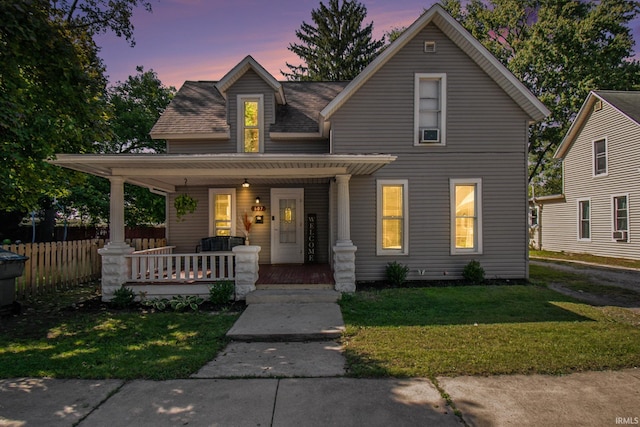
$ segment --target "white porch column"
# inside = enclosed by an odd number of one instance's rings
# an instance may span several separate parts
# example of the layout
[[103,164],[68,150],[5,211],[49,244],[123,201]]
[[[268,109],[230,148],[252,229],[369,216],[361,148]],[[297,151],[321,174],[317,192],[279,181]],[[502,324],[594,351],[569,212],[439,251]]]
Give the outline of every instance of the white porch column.
[[256,289],[255,285],[259,277],[259,253],[262,247],[258,246],[246,245],[247,246],[240,245],[232,248],[235,258],[235,280],[236,300],[244,300],[248,294]]
[[350,236],[350,206],[349,183],[351,175],[336,175],[337,191],[337,222],[338,228],[337,245],[341,246],[344,245],[351,245],[352,243]]
[[98,251],[102,258],[102,275],[101,284],[103,301],[110,301],[113,297],[113,292],[126,282],[130,269],[130,264],[128,260],[125,256],[132,253],[134,249],[125,243],[124,222],[124,177],[111,177],[109,232],[109,243],[103,248]]
[[355,292],[356,288],[355,265],[355,254],[357,247],[353,245],[350,234],[350,206],[349,183],[351,175],[336,175],[337,191],[337,220],[338,232],[336,245],[333,248],[333,269],[335,285],[335,289],[340,292]]

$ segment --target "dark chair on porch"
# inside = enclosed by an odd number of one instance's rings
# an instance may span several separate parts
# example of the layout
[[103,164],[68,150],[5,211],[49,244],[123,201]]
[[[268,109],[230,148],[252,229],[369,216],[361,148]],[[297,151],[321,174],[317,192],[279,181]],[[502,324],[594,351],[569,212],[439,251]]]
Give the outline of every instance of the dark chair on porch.
[[216,236],[212,237],[201,238],[200,245],[196,246],[196,253],[203,252],[226,251],[231,251],[233,247],[245,244],[245,237],[229,236]]
[[[196,248],[196,253],[205,252],[226,252],[231,251],[233,247],[243,245],[245,244],[245,237],[229,236],[215,236],[211,237],[202,238],[199,245]],[[215,268],[216,274],[220,269],[219,259],[216,258],[215,267],[207,265],[206,268]],[[233,269],[235,272],[235,261],[233,264]]]

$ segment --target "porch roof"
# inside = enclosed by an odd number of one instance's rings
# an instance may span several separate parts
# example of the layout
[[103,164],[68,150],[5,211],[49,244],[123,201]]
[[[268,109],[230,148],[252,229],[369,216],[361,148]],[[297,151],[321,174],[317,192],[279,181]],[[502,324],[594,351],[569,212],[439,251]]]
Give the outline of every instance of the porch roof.
[[396,156],[385,154],[274,154],[233,153],[223,154],[146,154],[59,154],[50,163],[71,169],[107,178],[116,176],[123,177],[126,182],[148,188],[153,191],[165,193],[175,192],[177,186],[185,185],[185,179],[189,180],[187,185],[238,184],[244,179],[250,179],[252,183],[275,183],[297,181],[321,180],[343,174],[358,175],[370,175],[386,165],[396,160]]

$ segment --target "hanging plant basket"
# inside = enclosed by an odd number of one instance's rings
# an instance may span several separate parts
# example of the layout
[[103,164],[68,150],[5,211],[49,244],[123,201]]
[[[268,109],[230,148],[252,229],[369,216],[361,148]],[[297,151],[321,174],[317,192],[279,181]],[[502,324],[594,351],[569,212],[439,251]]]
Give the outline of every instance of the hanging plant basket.
[[185,193],[177,196],[174,201],[174,206],[176,210],[177,221],[179,222],[184,221],[182,217],[188,213],[193,213],[197,207],[198,201],[189,195]]

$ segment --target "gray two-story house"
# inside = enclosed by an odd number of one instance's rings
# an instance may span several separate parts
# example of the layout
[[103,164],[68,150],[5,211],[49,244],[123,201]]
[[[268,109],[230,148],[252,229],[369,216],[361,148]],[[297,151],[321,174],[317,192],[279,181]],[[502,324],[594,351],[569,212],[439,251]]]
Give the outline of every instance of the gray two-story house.
[[[528,126],[549,114],[544,105],[493,56],[439,5],[433,6],[413,24],[351,82],[279,82],[249,55],[218,81],[186,81],[151,132],[152,137],[167,140],[167,154],[111,156],[59,155],[57,164],[105,176],[112,181],[112,210],[118,230],[121,222],[120,188],[125,181],[167,194],[167,238],[175,253],[194,253],[205,237],[241,236],[259,252],[258,266],[325,264],[332,270],[336,289],[353,292],[357,282],[383,280],[386,264],[396,261],[409,267],[409,280],[456,279],[469,261],[478,260],[490,278],[524,278],[528,276],[527,177]],[[196,210],[177,220],[174,199],[185,193],[199,201]],[[114,246],[115,254],[123,248]]]
[[540,249],[635,259],[640,258],[640,91],[592,91],[587,97],[555,155],[563,164],[563,191],[562,195],[542,197],[535,200],[538,222],[532,234],[534,246]]

